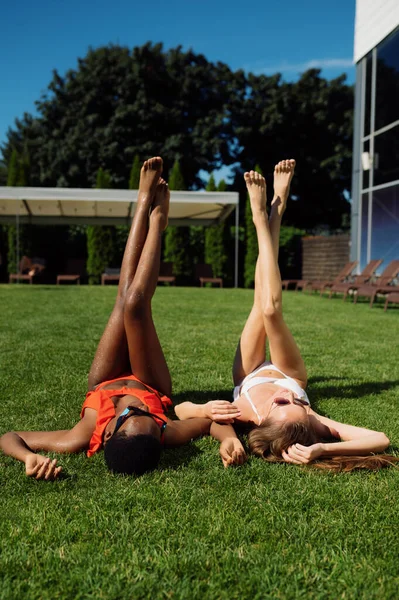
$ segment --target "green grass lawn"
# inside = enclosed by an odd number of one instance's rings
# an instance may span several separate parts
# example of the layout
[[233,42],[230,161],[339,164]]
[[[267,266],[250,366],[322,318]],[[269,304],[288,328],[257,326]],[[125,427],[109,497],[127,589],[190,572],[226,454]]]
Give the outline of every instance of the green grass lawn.
[[[334,475],[289,465],[270,465],[252,457],[243,468],[224,470],[219,459],[217,442],[205,437],[181,449],[164,452],[160,469],[137,479],[112,475],[107,471],[101,453],[88,460],[84,454],[60,457],[68,477],[52,483],[25,478],[23,464],[0,455],[1,515],[0,597],[22,599],[88,598],[99,599],[335,599],[397,599],[399,586],[399,469]],[[116,288],[5,286],[0,286],[1,430],[70,428],[76,421],[85,395],[87,376],[95,349],[113,304]],[[380,305],[373,308],[288,291],[284,297],[286,319],[301,348],[309,373],[309,396],[315,409],[336,419],[384,431],[391,438],[393,453],[399,453],[398,309],[384,313]],[[172,374],[175,401],[231,398],[231,367],[235,346],[253,300],[250,290],[158,288],[154,300],[154,317]]]

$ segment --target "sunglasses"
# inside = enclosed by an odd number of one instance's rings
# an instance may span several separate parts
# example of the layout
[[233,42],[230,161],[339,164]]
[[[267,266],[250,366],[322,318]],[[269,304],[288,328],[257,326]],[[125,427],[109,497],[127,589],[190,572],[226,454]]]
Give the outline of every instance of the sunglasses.
[[162,433],[166,427],[167,423],[166,421],[157,415],[145,411],[137,407],[132,406],[126,408],[120,415],[117,420],[113,435],[116,433],[127,419],[132,416],[142,416],[151,417],[160,428]]

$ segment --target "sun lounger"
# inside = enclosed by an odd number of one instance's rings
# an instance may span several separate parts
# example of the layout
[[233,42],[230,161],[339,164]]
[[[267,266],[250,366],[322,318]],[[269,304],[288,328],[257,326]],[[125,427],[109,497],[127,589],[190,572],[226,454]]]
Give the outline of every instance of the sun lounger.
[[390,262],[381,275],[373,284],[366,284],[359,287],[354,294],[354,303],[356,304],[358,297],[363,297],[370,298],[370,307],[372,307],[376,296],[380,294],[385,295],[393,292],[395,293],[399,287],[394,285],[394,281],[398,277],[399,271],[399,260],[394,260]]
[[13,281],[27,281],[31,284],[33,284],[33,280],[38,276],[45,270],[46,266],[46,260],[36,257],[32,259],[27,256],[23,256],[19,264],[19,269],[18,273],[9,273],[9,284]]
[[101,285],[105,285],[107,281],[108,282],[114,282],[118,283],[120,278],[120,269],[112,268],[106,268],[104,272],[101,276]]
[[312,283],[310,280],[283,280],[282,283],[282,289],[285,290],[292,289],[295,291],[303,290],[304,289]]
[[377,269],[381,264],[383,262],[382,259],[377,259],[369,262],[363,270],[361,274],[355,276],[353,282],[345,283],[337,283],[333,284],[330,288],[329,295],[330,300],[332,295],[338,293],[342,293],[344,302],[349,292],[358,289],[362,285],[369,282]]
[[346,281],[350,276],[357,265],[359,261],[352,261],[345,264],[343,268],[333,280],[329,281],[330,280],[315,281],[305,288],[313,291],[320,291],[320,295],[323,295],[324,292],[329,290],[333,285]]
[[69,259],[67,262],[66,273],[61,274],[57,274],[56,280],[56,284],[59,285],[66,282],[75,283],[80,286],[81,280],[81,276],[85,275],[85,271],[86,259]]
[[161,262],[160,267],[158,279],[158,283],[168,283],[174,285],[176,281],[176,277],[173,273],[173,262]]
[[392,292],[387,294],[386,297],[385,303],[384,310],[386,313],[388,306],[388,304],[391,303],[399,304],[399,291],[397,292]]
[[196,267],[196,277],[200,282],[200,287],[204,287],[204,284],[209,283],[219,285],[219,287],[223,287],[223,278],[214,276],[212,266],[209,264],[197,264]]

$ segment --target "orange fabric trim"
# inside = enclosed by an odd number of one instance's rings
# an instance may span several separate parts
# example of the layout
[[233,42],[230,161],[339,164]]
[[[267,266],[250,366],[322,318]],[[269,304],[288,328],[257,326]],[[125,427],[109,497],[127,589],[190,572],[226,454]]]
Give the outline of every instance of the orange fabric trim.
[[[115,406],[110,397],[130,395],[137,398],[148,407],[149,411],[158,416],[163,417],[166,410],[173,406],[171,399],[145,384],[151,391],[125,387],[116,390],[106,389],[96,389],[87,393],[81,412],[81,419],[86,408],[92,408],[97,411],[96,427],[90,440],[87,456],[90,457],[101,449],[103,445],[103,436],[105,428],[111,419],[115,417]],[[124,379],[141,382],[136,376],[130,374],[119,378],[102,382],[97,388],[119,380]]]

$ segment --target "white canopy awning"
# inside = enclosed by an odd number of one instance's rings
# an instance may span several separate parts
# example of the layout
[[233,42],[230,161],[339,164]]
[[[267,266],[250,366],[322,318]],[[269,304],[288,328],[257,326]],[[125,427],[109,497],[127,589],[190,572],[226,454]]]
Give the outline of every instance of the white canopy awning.
[[[17,223],[17,246],[16,255],[19,256],[19,225],[27,223],[46,225],[91,224],[106,225],[129,224],[134,213],[138,190],[128,190],[63,188],[5,187],[0,187],[0,223]],[[169,214],[169,224],[179,226],[195,225],[207,226],[221,222],[235,209],[235,270],[234,277],[235,287],[238,287],[238,264],[239,196],[237,192],[204,192],[172,191]]]
[[[0,222],[14,222],[17,215],[20,223],[45,224],[71,224],[75,223],[96,224],[123,224],[128,222],[133,215],[137,199],[137,190],[88,189],[70,188],[0,187]],[[222,221],[238,206],[239,198],[237,192],[203,192],[173,191],[171,195],[169,221],[171,225],[208,225]]]

